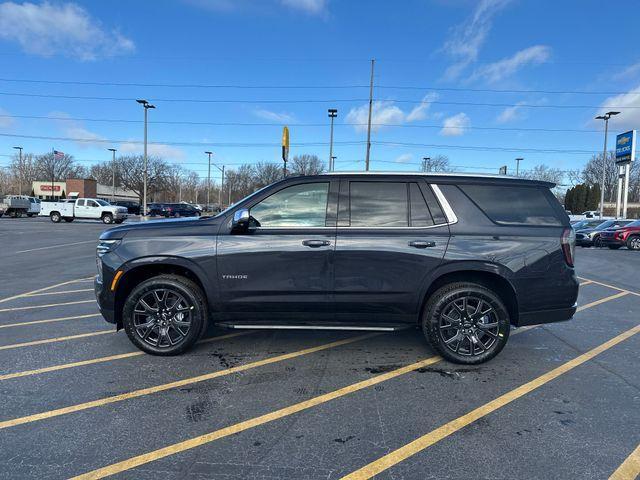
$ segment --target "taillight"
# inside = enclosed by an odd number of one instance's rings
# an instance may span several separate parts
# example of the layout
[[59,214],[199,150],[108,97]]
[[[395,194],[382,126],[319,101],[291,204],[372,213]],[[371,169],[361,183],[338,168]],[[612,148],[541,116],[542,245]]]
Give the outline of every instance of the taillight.
[[574,262],[575,240],[576,242],[575,231],[571,228],[566,228],[563,232],[561,238],[561,247],[567,264],[572,267],[574,266]]

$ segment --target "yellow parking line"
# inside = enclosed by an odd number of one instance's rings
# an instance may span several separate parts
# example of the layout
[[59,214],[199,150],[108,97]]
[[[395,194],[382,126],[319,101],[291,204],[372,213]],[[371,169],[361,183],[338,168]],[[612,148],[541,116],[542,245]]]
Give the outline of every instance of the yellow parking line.
[[592,302],[578,307],[576,312],[579,312],[597,305],[622,297],[627,295],[632,292],[622,291],[618,293]]
[[4,325],[0,325],[0,329],[14,327],[28,326],[31,325],[49,323],[64,321],[69,320],[81,319],[93,317],[99,317],[101,314],[86,314],[88,315],[83,315],[63,317],[41,320],[31,321]]
[[326,344],[272,357],[242,365],[198,376],[128,392],[123,394],[117,395],[58,409],[0,422],[0,429],[3,429],[63,415],[127,400],[197,383],[267,365],[306,355],[366,339],[379,334],[367,334],[333,342]]
[[42,288],[16,295],[2,299],[0,299],[0,303],[4,303],[9,301],[27,296],[32,294],[47,291],[59,287],[75,283],[78,283],[91,280],[94,278],[92,277],[87,277],[79,279],[72,280],[60,283],[46,287]]
[[535,379],[516,388],[456,419],[451,421],[357,470],[343,477],[342,480],[362,480],[371,478],[457,432],[468,425],[531,392],[588,361],[607,350],[640,332],[640,324],[606,342],[540,376]]
[[616,470],[609,478],[609,480],[635,480],[640,474],[640,444]]
[[579,282],[579,286],[583,286],[588,285],[593,283],[593,281],[589,280],[585,280],[587,281],[584,281],[580,283]]
[[88,289],[79,289],[62,291],[52,292],[48,292],[36,293],[25,295],[25,297],[45,296],[48,295],[59,295],[73,293],[89,292],[93,292],[94,290],[90,288]]
[[[128,358],[145,355],[145,352],[139,351],[119,354],[70,363],[58,365],[31,370],[0,375],[0,381],[58,371],[72,368],[106,362]],[[250,331],[245,332],[233,333],[209,338],[198,342],[198,344],[208,343],[250,334],[256,332]]]
[[106,334],[111,333],[115,333],[115,330],[102,330],[104,331],[99,331],[81,334],[47,339],[27,342],[7,345],[1,345],[0,350],[6,350],[30,346],[42,345],[45,344],[58,342],[88,337]]
[[[84,480],[104,478],[181,452],[195,448],[214,441],[285,417],[330,401],[360,390],[397,377],[443,360],[438,356],[434,356],[409,365],[333,391],[261,416],[257,417],[196,437],[101,468],[92,471],[75,477],[70,480]],[[534,325],[515,329],[510,335],[523,333],[540,325]],[[603,303],[598,301],[583,306],[581,310]],[[607,301],[615,299],[610,297]]]
[[594,280],[587,279],[583,277],[577,277],[581,280],[587,280],[592,282],[592,283],[623,292],[625,292],[632,295],[639,296],[640,296],[640,293],[633,291],[628,290],[620,287],[615,286],[605,283]]
[[54,304],[39,305],[31,306],[14,307],[8,308],[0,309],[0,312],[18,311],[25,310],[41,308],[45,308],[61,306],[80,304],[91,303],[97,303],[93,298],[92,300],[87,300],[66,302]]

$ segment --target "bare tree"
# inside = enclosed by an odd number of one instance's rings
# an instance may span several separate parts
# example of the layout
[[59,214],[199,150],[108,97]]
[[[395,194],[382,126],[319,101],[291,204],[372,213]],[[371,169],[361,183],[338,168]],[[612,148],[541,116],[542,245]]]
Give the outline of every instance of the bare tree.
[[19,188],[18,185],[22,185],[22,192],[31,193],[33,182],[38,180],[38,173],[36,160],[33,154],[30,153],[22,155],[22,161],[21,163],[19,155],[14,155],[9,168],[9,174],[13,177],[12,182],[16,184],[15,191],[17,192]]
[[254,182],[256,188],[261,188],[282,179],[283,173],[280,165],[274,163],[258,162],[254,168]]
[[35,170],[39,179],[50,181],[65,181],[69,178],[85,176],[87,172],[85,168],[76,164],[72,156],[67,154],[57,156],[51,151],[50,153],[39,155],[35,158]]
[[318,156],[307,154],[295,155],[290,163],[289,171],[291,175],[298,175],[302,176],[311,175],[315,175],[324,172],[326,168],[324,161],[320,160]]
[[450,172],[454,171],[450,164],[448,156],[442,155],[435,155],[437,156],[424,158],[422,162],[422,168],[421,166],[423,172]]
[[539,180],[554,183],[558,185],[563,182],[564,174],[562,170],[555,168],[550,167],[544,164],[540,164],[533,167],[533,169],[527,170],[522,172],[521,177],[526,179]]
[[[116,168],[120,173],[123,187],[136,193],[142,203],[143,189],[143,182],[144,160],[143,156],[139,155],[120,156],[116,160]],[[169,166],[164,160],[158,157],[148,157],[147,178],[147,187],[151,198],[153,199],[167,188],[167,177]]]

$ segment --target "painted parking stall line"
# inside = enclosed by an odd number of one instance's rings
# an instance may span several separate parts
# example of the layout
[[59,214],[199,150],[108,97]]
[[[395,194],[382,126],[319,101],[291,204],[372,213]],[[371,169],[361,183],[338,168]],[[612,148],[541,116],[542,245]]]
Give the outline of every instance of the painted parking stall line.
[[23,293],[0,299],[0,303],[3,303],[20,298],[22,298],[33,294],[55,289],[56,288],[76,283],[81,283],[89,281],[93,281],[93,277],[86,277],[78,279],[63,282],[49,286]]
[[64,321],[75,320],[100,317],[100,314],[88,314],[84,315],[80,315],[63,317],[23,322],[3,325],[0,325],[0,329],[10,328],[17,327],[22,327],[40,324],[52,323]]
[[65,302],[52,304],[38,305],[25,306],[17,307],[13,307],[0,309],[0,313],[5,312],[19,311],[36,309],[43,308],[50,308],[64,306],[72,305],[85,304],[91,303],[96,304],[95,298],[91,300],[86,300]]
[[265,359],[234,367],[151,387],[132,391],[126,393],[79,404],[4,421],[0,421],[0,430],[24,424],[64,415],[140,397],[205,381],[245,371],[267,365],[276,363],[333,348],[346,345],[370,338],[377,335],[372,333],[320,345]]
[[103,330],[99,331],[74,335],[52,338],[34,341],[30,341],[21,343],[6,345],[0,345],[0,351],[41,345],[52,343],[60,342],[79,339],[101,335],[109,334],[109,333],[113,334],[117,333],[113,330]]
[[89,288],[87,289],[80,289],[61,291],[52,292],[32,293],[34,294],[25,295],[25,298],[27,298],[39,296],[44,296],[59,295],[75,293],[91,292],[95,291],[93,289]]
[[640,476],[640,444],[627,458],[613,473],[609,478],[609,480],[634,480]]
[[64,247],[72,246],[76,245],[92,243],[97,244],[97,240],[88,240],[90,241],[85,241],[69,243],[54,245],[36,248],[18,251],[13,254],[19,254],[50,249]]
[[536,378],[457,418],[376,460],[343,477],[342,480],[362,480],[369,479],[398,464],[491,413],[535,390],[581,365],[640,332],[640,325],[637,325],[606,342]]

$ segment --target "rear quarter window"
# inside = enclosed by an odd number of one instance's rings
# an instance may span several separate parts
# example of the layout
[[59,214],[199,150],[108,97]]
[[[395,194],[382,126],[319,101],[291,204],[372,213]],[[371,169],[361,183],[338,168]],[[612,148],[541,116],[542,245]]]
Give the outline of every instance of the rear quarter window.
[[544,187],[489,185],[460,185],[461,190],[495,223],[506,225],[526,225],[549,226],[560,226],[562,222],[548,197],[548,193]]

